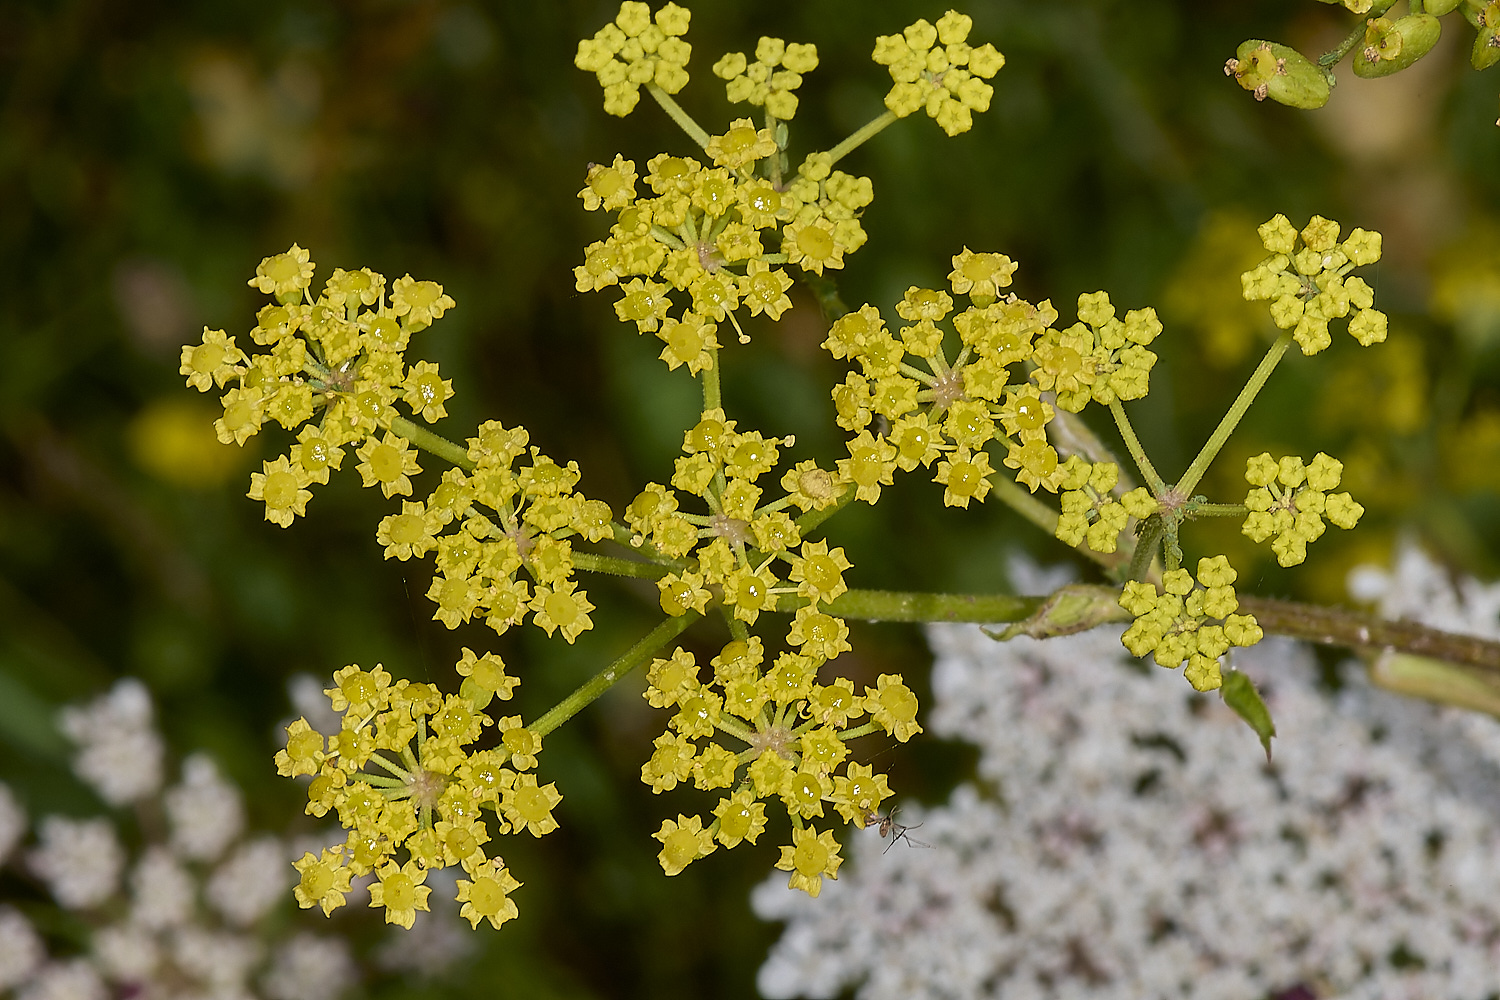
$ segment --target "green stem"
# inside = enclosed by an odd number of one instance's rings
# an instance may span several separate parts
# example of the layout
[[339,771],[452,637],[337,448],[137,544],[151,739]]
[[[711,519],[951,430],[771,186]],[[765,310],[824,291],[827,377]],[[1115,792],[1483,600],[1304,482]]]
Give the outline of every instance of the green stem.
[[1165,482],[1157,472],[1144,451],[1121,403],[1116,399],[1109,404],[1110,411],[1130,453],[1154,494],[1159,496],[1167,490]]
[[879,731],[882,731],[880,726],[874,722],[870,722],[858,727],[838,733],[839,739],[846,742],[853,739]]
[[544,737],[598,698],[614,684],[683,632],[702,615],[690,611],[682,616],[666,619],[623,654],[540,717],[527,728]]
[[588,572],[594,572],[617,576],[656,580],[668,573],[665,568],[656,564],[614,557],[576,551],[571,555],[575,568]]
[[898,120],[897,116],[889,110],[872,120],[840,142],[829,151],[831,164],[836,164],[845,156]]
[[[946,594],[873,590],[849,590],[825,606],[827,613],[840,617],[869,621],[918,622],[966,622],[989,623],[1020,621],[1034,613],[1042,604],[1044,598],[992,595]],[[786,594],[778,600],[777,611],[792,611],[806,604],[806,599]]]
[[1165,529],[1161,516],[1157,515],[1146,520],[1132,557],[1128,579],[1138,581],[1145,580],[1155,556],[1156,547],[1160,544]]
[[1184,508],[1184,513],[1189,517],[1242,517],[1248,513],[1248,508],[1243,504],[1224,504],[1203,503],[1199,504],[1191,504]]
[[448,461],[466,471],[474,471],[475,463],[468,458],[467,448],[440,436],[403,417],[398,416],[391,420],[389,427],[392,433],[409,441],[418,447]]
[[653,82],[645,85],[647,91],[668,114],[700,148],[706,148],[710,140],[709,134],[690,117],[672,97]]
[[701,376],[702,382],[704,406],[705,411],[722,407],[721,389],[718,366],[719,354],[719,348],[715,347],[709,350],[711,364],[702,370]]
[[1175,493],[1183,497],[1189,496],[1219,451],[1226,442],[1285,353],[1292,340],[1291,333],[1282,333],[1270,348],[1220,423],[1174,488]]

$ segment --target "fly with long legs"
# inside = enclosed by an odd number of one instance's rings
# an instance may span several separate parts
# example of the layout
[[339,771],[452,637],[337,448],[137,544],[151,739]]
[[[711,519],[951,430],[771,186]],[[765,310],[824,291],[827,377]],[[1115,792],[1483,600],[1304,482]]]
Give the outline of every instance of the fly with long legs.
[[905,839],[909,847],[927,848],[931,849],[932,845],[909,836],[909,831],[921,827],[921,823],[909,826],[899,823],[895,818],[900,806],[893,806],[886,814],[880,814],[866,809],[864,816],[865,826],[876,825],[879,836],[883,839],[889,837],[890,841],[882,853],[886,853],[899,840]]

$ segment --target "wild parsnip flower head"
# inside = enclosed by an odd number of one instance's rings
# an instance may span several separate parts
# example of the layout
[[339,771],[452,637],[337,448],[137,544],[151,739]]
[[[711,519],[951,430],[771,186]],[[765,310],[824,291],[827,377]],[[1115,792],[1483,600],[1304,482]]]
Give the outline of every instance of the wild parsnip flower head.
[[727,53],[713,67],[714,74],[725,80],[728,99],[735,103],[744,102],[763,107],[771,117],[782,120],[792,120],[798,107],[798,98],[795,92],[803,81],[803,76],[816,68],[818,61],[816,46],[811,44],[787,43],[782,39],[762,36],[755,49],[755,62],[749,62],[742,52]]
[[[706,152],[715,165],[708,168],[696,159],[662,154],[651,159],[642,178],[634,162],[617,155],[611,165],[591,167],[580,195],[586,208],[618,213],[609,237],[586,248],[584,262],[573,270],[578,291],[595,291],[618,285],[622,294],[614,306],[619,319],[666,342],[661,357],[672,369],[686,364],[694,374],[707,366],[718,346],[717,327],[727,322],[745,340],[736,314],[742,310],[778,319],[790,306],[788,264],[812,273],[842,267],[844,258],[867,240],[858,218],[873,196],[869,180],[832,169],[816,153],[801,166],[795,179],[779,184],[757,172],[782,153],[770,129],[756,129],[748,119],[738,119],[723,134],[709,138]],[[637,189],[641,179],[650,194]]]
[[1379,233],[1356,228],[1341,242],[1339,224],[1316,215],[1299,233],[1284,216],[1278,214],[1259,228],[1262,243],[1271,256],[1240,277],[1245,300],[1269,300],[1272,319],[1279,328],[1293,330],[1298,345],[1307,356],[1318,353],[1330,345],[1329,321],[1354,314],[1348,324],[1349,333],[1364,347],[1386,340],[1388,322],[1385,314],[1373,308],[1373,291],[1362,278],[1350,274],[1354,269],[1380,260],[1382,239]]
[[425,422],[445,417],[451,385],[431,362],[420,362],[408,370],[403,357],[412,334],[427,328],[455,304],[438,283],[402,276],[386,294],[386,278],[365,268],[353,272],[337,268],[315,300],[310,290],[315,266],[306,250],[294,245],[288,252],[264,259],[250,285],[277,297],[277,304],[262,307],[249,339],[266,350],[248,355],[221,331],[204,330],[200,344],[183,347],[180,372],[191,386],[204,392],[236,382],[220,399],[225,411],[214,427],[221,442],[243,444],[272,419],[298,438],[287,453],[265,461],[251,476],[249,497],[265,504],[266,519],[285,528],[305,512],[315,484],[327,484],[330,469],[340,469],[346,448],[355,448],[365,486],[380,486],[386,496],[411,495],[410,475],[420,471],[404,440],[373,437],[400,415],[394,404],[401,402]]
[[994,89],[986,82],[1002,68],[1006,59],[990,42],[974,48],[966,42],[973,23],[969,16],[950,10],[934,25],[922,18],[899,34],[879,37],[873,55],[874,62],[888,67],[894,84],[884,100],[887,108],[900,118],[922,109],[952,137],[972,128],[972,113],[988,111]]
[[427,872],[459,867],[470,877],[456,884],[464,915],[474,927],[487,918],[495,928],[517,914],[508,894],[520,885],[487,846],[495,836],[525,830],[539,837],[557,828],[551,812],[562,799],[553,784],[540,785],[532,773],[543,740],[516,717],[501,720],[499,746],[481,750],[474,746],[495,720],[483,710],[495,699],[508,700],[518,682],[495,654],[477,655],[465,647],[456,671],[465,678],[460,694],[442,695],[434,686],[394,679],[379,665],[368,672],[353,664],[336,672],[327,694],[331,707],[342,716],[338,733],[320,734],[303,717],[287,727],[287,744],[275,757],[281,775],[310,774],[307,813],[320,816],[332,812],[348,832],[345,843],[306,854],[295,864],[301,878],[294,894],[302,908],[320,907],[327,914],[345,904],[352,878],[375,873],[370,906],[383,908],[386,922],[411,928],[417,911],[428,909]]
[[1287,456],[1277,460],[1265,452],[1248,460],[1245,477],[1252,487],[1244,503],[1250,509],[1243,526],[1243,533],[1258,543],[1272,538],[1272,548],[1281,566],[1293,566],[1305,561],[1307,545],[1323,535],[1325,519],[1344,529],[1352,529],[1365,511],[1347,492],[1333,493],[1340,481],[1344,464],[1320,451],[1307,466],[1298,456]]
[[793,844],[782,848],[780,867],[792,872],[790,886],[817,896],[824,876],[835,878],[841,858],[830,829],[817,829],[811,821],[828,818],[824,806],[860,828],[875,820],[882,802],[891,795],[886,777],[850,760],[846,740],[879,729],[903,742],[919,732],[916,697],[898,675],[883,675],[860,696],[849,679],[837,678],[825,685],[816,681],[820,665],[848,648],[842,621],[813,609],[842,590],[842,570],[849,567],[840,550],[816,543],[804,545],[792,572],[815,602],[799,611],[788,641],[802,650],[781,653],[770,664],[760,637],[732,641],[711,661],[712,676],[707,678],[693,654],[681,648],[651,663],[645,697],[653,707],[676,710],[640,775],[658,793],[692,780],[698,791],[724,790],[707,824],[697,814],[664,821],[655,836],[663,845],[658,860],[669,876],[717,849],[755,842],[767,824],[766,805],[779,802],[793,823]]
[[1152,655],[1158,664],[1172,670],[1186,662],[1185,677],[1199,691],[1217,690],[1223,682],[1218,660],[1233,646],[1253,646],[1264,634],[1253,616],[1237,614],[1238,602],[1232,585],[1238,575],[1224,556],[1204,557],[1198,563],[1197,576],[1201,589],[1195,588],[1192,576],[1184,569],[1167,570],[1164,576],[1164,594],[1148,583],[1128,581],[1118,603],[1136,618],[1124,634],[1121,641],[1134,656]]
[[626,0],[621,6],[615,21],[604,26],[592,38],[580,41],[574,63],[578,68],[595,74],[604,90],[604,111],[623,118],[634,109],[639,100],[639,87],[654,84],[667,94],[677,94],[689,82],[686,67],[692,48],[682,37],[689,27],[690,11],[671,2],[658,9],[653,18],[648,3]]
[[[840,473],[857,485],[856,498],[874,503],[894,470],[936,466],[934,480],[945,486],[944,504],[965,507],[990,493],[990,477],[1003,465],[1028,489],[1082,491],[1094,469],[1077,456],[1064,460],[1046,436],[1057,406],[1076,412],[1092,400],[1102,404],[1144,396],[1156,355],[1146,348],[1162,330],[1153,308],[1132,310],[1121,320],[1103,291],[1079,296],[1079,323],[1060,331],[1054,325],[1058,317],[1049,300],[1036,305],[1000,290],[1009,286],[1017,265],[1004,254],[965,250],[952,260],[951,286],[955,295],[967,295],[971,304],[954,315],[954,298],[944,291],[911,287],[895,311],[907,324],[892,332],[869,304],[834,321],[823,346],[836,358],[854,361],[861,367],[832,390],[838,424],[858,435],[848,443],[850,458],[839,462]],[[1063,538],[1081,541],[1092,530],[1101,551],[1115,551],[1108,537],[1111,524],[1125,528],[1118,505],[1102,507],[1097,486],[1093,496],[1076,495],[1064,500]],[[877,438],[870,427],[889,427]],[[951,323],[956,338],[940,324]]]

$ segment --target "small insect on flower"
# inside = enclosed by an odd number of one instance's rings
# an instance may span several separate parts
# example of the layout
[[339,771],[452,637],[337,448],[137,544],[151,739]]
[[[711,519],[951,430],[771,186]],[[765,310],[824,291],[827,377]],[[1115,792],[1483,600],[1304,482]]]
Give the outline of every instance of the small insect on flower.
[[897,822],[895,817],[900,807],[894,805],[885,815],[868,810],[865,815],[865,825],[876,825],[879,836],[883,839],[889,836],[890,842],[882,853],[887,852],[898,841],[904,839],[910,847],[915,847],[931,849],[933,845],[910,837],[908,831],[919,828],[921,823],[910,826]]

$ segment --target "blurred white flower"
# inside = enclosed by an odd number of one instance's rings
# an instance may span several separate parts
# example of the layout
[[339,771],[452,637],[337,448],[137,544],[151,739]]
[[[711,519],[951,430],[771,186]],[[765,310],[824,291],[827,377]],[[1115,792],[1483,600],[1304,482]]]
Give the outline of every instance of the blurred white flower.
[[57,903],[67,909],[87,909],[98,905],[114,894],[118,885],[125,858],[112,824],[105,818],[76,820],[55,816],[43,818],[40,829],[40,846],[29,855],[30,868],[45,882]]
[[181,782],[166,792],[163,799],[171,826],[171,842],[186,858],[210,862],[216,859],[241,832],[244,822],[244,811],[241,796],[237,788],[222,778],[212,758],[200,753],[187,757],[183,762]]
[[161,787],[164,746],[153,726],[151,700],[145,685],[133,678],[126,678],[117,682],[110,692],[87,704],[67,707],[60,714],[60,728],[80,749],[74,760],[74,772],[113,806],[123,805],[155,794]]

